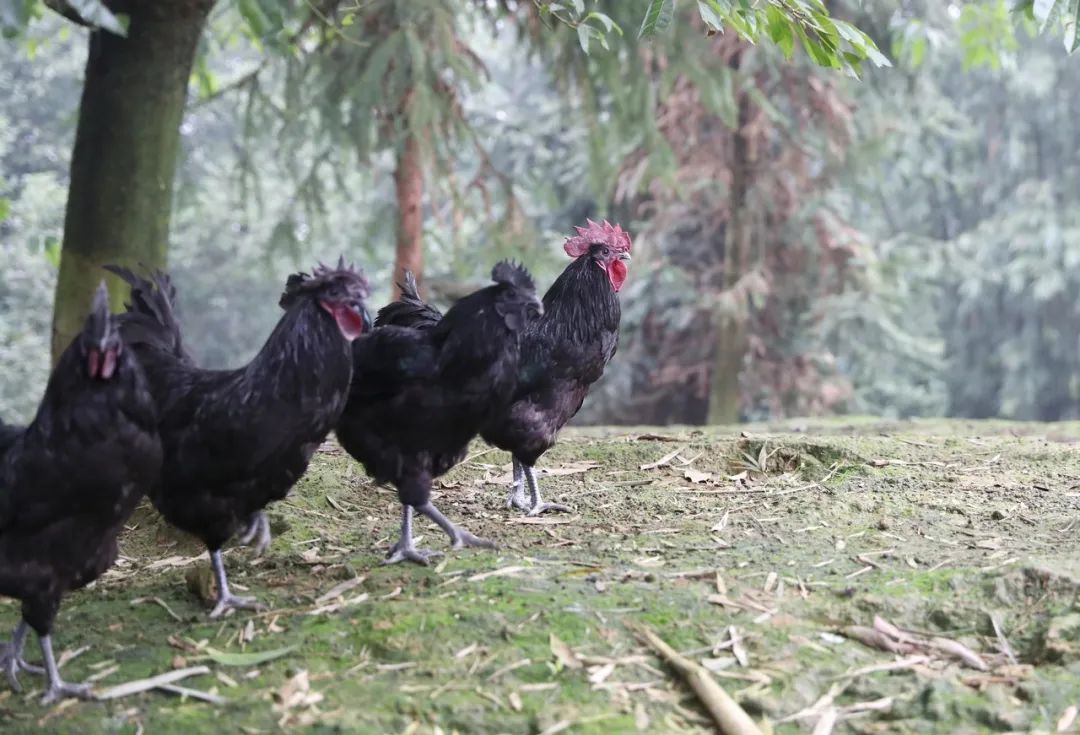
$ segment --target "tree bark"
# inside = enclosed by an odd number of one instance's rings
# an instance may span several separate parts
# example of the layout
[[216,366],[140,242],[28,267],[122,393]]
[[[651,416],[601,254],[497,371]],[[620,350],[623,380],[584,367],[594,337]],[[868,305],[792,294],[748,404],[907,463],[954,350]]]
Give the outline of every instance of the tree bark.
[[[750,119],[751,101],[746,92],[740,92],[738,99],[737,127],[733,132],[730,214],[725,230],[723,287],[731,290],[750,266],[750,230],[746,207],[748,191],[751,185],[751,170],[750,143],[746,137],[746,129]],[[746,320],[738,316],[720,312],[714,316],[715,351],[710,378],[707,424],[735,424],[740,418],[740,392],[739,379],[747,350]],[[733,54],[730,64],[734,74],[739,69],[741,52]]]
[[[105,274],[101,266],[110,262],[133,266],[164,267],[166,263],[174,177],[189,76],[201,34],[214,0],[141,0],[129,3],[109,3],[131,18],[126,39],[101,30],[91,32],[70,176],[59,277],[55,297],[51,354],[54,361],[81,329],[94,289]],[[120,281],[109,275],[114,309],[124,300]]]
[[414,134],[408,133],[397,155],[397,163],[394,176],[398,213],[398,223],[393,281],[393,299],[400,297],[399,283],[403,283],[405,270],[412,271],[419,287],[423,278],[422,217],[422,203],[424,179],[418,142]]

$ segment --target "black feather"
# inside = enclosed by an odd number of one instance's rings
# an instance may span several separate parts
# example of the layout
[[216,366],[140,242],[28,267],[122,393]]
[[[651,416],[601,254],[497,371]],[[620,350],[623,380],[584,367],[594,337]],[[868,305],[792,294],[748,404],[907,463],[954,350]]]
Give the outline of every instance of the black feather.
[[350,345],[321,301],[361,305],[369,290],[363,276],[350,268],[330,269],[321,266],[312,273],[289,276],[281,302],[286,310],[260,351],[246,366],[231,370],[204,370],[194,366],[181,348],[180,330],[172,314],[172,283],[165,274],[155,274],[152,284],[121,269],[112,270],[133,285],[133,299],[121,322],[144,366],[161,415],[161,431],[165,452],[161,484],[150,499],[169,522],[203,540],[210,550],[217,550],[268,503],[283,498],[305,470],[313,453],[337,421],[346,400],[352,368]]
[[569,264],[543,297],[544,314],[527,332],[523,338],[517,388],[509,406],[485,425],[480,435],[489,443],[510,452],[520,461],[531,467],[554,443],[561,428],[578,412],[591,385],[600,378],[617,349],[621,309],[604,271],[590,257],[581,257]]
[[[117,555],[116,537],[144,492],[151,491],[160,473],[162,452],[156,426],[157,417],[146,379],[133,352],[122,343],[100,292],[82,332],[60,356],[33,421],[23,430],[0,424],[0,594],[22,600],[22,617],[40,636],[49,634],[63,594],[92,582],[112,564]],[[88,367],[87,354],[103,345],[116,353],[115,369],[108,376],[94,375]]]
[[[414,288],[403,288],[402,308],[379,312],[380,326],[354,343],[354,371],[349,401],[335,432],[342,445],[377,481],[394,483],[402,503],[419,506],[429,499],[431,481],[461,461],[468,443],[494,412],[504,409],[516,386],[521,333],[530,313],[539,313],[539,305],[526,270],[508,265],[498,270],[502,279],[458,301],[440,320],[437,311],[423,304]],[[397,326],[396,320],[411,321],[416,326]]]

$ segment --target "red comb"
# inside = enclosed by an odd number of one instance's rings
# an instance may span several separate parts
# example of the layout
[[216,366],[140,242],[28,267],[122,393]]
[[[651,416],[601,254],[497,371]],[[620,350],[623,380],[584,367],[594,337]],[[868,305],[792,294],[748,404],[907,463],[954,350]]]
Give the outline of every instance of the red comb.
[[572,257],[579,257],[587,253],[592,244],[604,244],[613,249],[620,252],[631,252],[631,240],[629,234],[618,225],[613,225],[606,221],[598,223],[588,219],[585,227],[574,227],[579,235],[567,239],[564,248],[565,252]]

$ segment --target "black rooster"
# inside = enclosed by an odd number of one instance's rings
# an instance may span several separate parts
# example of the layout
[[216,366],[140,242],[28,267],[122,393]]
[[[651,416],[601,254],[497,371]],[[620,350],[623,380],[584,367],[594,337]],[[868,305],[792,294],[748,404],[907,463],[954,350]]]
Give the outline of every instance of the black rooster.
[[354,370],[349,400],[335,433],[342,445],[377,482],[395,484],[403,510],[401,538],[392,548],[386,564],[409,560],[425,565],[436,552],[413,547],[412,524],[414,509],[435,522],[449,535],[454,549],[466,546],[494,547],[491,542],[477,537],[451,523],[430,501],[431,482],[463,459],[468,443],[494,412],[504,410],[516,384],[520,334],[543,312],[531,278],[524,268],[503,261],[492,270],[494,284],[462,298],[431,329],[381,325],[401,306],[394,303],[379,313],[374,331],[353,344]]
[[[34,420],[23,430],[5,426],[0,429],[0,452],[0,593],[22,601],[22,617],[10,644],[0,649],[0,663],[12,687],[18,691],[17,670],[47,674],[48,684],[43,703],[65,696],[89,697],[90,687],[62,682],[53,654],[50,634],[63,595],[96,579],[116,560],[118,534],[145,491],[150,490],[160,474],[162,454],[154,405],[144,374],[131,350],[127,349],[108,310],[107,292],[101,283],[83,331],[62,354],[52,374]],[[29,627],[38,634],[45,670],[27,665],[21,656]]]
[[[534,470],[536,461],[555,443],[558,432],[578,412],[591,385],[598,380],[616,352],[621,311],[617,295],[628,273],[624,261],[630,260],[631,238],[618,225],[588,221],[586,227],[576,227],[578,235],[568,239],[563,248],[574,259],[543,297],[544,315],[523,336],[517,388],[507,409],[496,413],[480,432],[486,442],[513,454],[513,482],[507,504],[527,511],[531,517],[549,510],[568,511],[566,506],[543,502]],[[400,301],[386,307],[379,313],[379,322],[427,330],[440,323],[441,313],[420,299],[411,275],[407,274]],[[525,502],[523,482],[530,486],[530,503]]]
[[334,268],[319,266],[310,276],[300,272],[289,277],[279,305],[286,311],[258,354],[244,367],[232,370],[205,370],[194,366],[182,348],[179,328],[171,310],[175,291],[167,275],[158,273],[149,281],[119,267],[108,267],[132,286],[132,300],[121,319],[124,335],[143,363],[159,413],[164,456],[160,486],[150,499],[168,522],[200,538],[208,548],[219,594],[211,616],[215,618],[231,608],[258,609],[255,599],[235,596],[229,590],[220,548],[242,528],[249,537],[259,533],[261,547],[269,543],[269,530],[263,510],[270,502],[282,499],[304,472],[313,453],[335,425],[347,399],[352,369],[350,343],[367,329],[368,319],[362,305],[369,292],[365,278],[341,262]]
[[6,424],[0,419],[0,459],[14,443],[17,438],[21,435],[25,427],[18,427]]

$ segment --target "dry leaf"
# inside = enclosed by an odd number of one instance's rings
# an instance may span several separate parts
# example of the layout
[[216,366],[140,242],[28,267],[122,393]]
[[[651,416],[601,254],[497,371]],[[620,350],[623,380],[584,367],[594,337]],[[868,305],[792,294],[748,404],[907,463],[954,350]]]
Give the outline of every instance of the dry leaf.
[[551,632],[549,638],[550,648],[553,654],[566,668],[573,669],[579,669],[583,668],[583,664],[580,660],[575,652],[564,642]]
[[512,691],[508,696],[509,703],[512,709],[518,712],[522,711],[523,705],[520,695],[516,691]]
[[680,447],[665,455],[658,460],[654,462],[641,465],[639,469],[643,471],[657,468],[668,465],[685,447]]
[[614,671],[615,667],[615,663],[608,663],[604,665],[590,668],[588,678],[591,684],[595,686],[603,683]]
[[361,584],[366,580],[366,576],[359,576],[354,578],[344,581],[336,585],[315,600],[315,604],[321,604],[337,598],[346,592]]
[[279,689],[274,694],[276,702],[275,708],[279,711],[286,711],[293,708],[312,706],[322,701],[323,697],[320,693],[311,690],[308,673],[302,670],[291,678]]
[[1068,732],[1076,719],[1077,718],[1078,710],[1077,706],[1071,705],[1064,711],[1056,726],[1056,732],[1061,733]]
[[687,468],[683,474],[684,478],[693,483],[701,483],[709,481],[713,478],[713,474],[708,472],[699,471],[692,468]]
[[735,626],[729,626],[729,633],[732,644],[732,652],[741,667],[746,668],[749,666],[749,657],[741,641],[742,641]]

